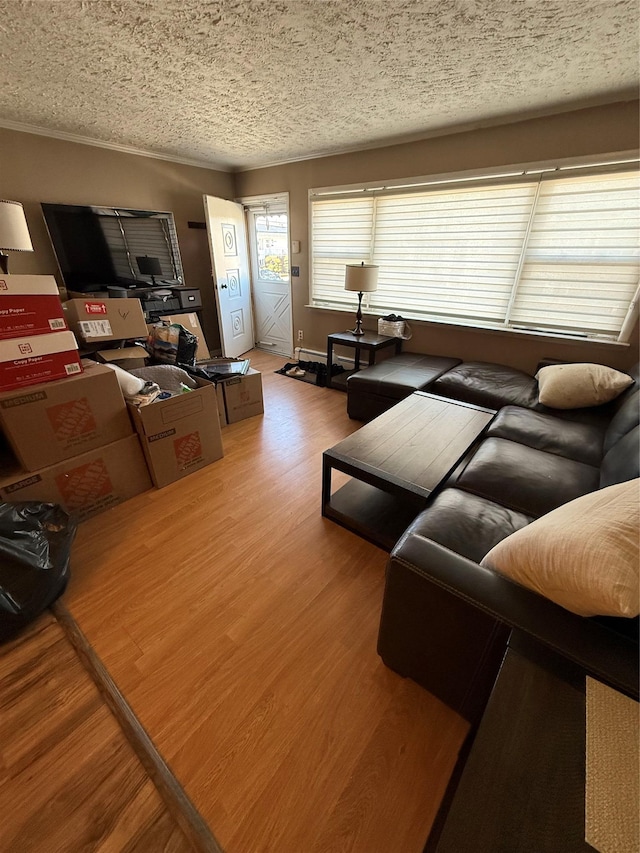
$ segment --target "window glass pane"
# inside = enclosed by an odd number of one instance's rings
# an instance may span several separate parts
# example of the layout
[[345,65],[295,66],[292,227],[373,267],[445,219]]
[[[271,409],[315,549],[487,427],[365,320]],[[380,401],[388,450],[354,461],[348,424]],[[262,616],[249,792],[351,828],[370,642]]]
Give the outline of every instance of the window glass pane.
[[272,280],[289,281],[289,267],[287,219],[287,215],[283,213],[277,214],[259,214],[255,216],[256,247],[258,264],[258,277],[264,280]]

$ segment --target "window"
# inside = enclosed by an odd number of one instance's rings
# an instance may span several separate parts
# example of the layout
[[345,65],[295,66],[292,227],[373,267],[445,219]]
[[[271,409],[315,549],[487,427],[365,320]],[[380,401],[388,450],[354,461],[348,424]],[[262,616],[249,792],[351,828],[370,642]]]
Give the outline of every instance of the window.
[[630,312],[637,293],[640,267],[638,241],[640,204],[638,172],[627,163],[624,169],[561,169],[501,178],[443,182],[430,186],[311,192],[312,266],[312,302],[313,306],[353,309],[353,296],[344,290],[344,266],[362,261],[379,265],[378,290],[364,297],[363,304],[372,314],[401,313],[407,317],[492,328],[515,329],[616,340],[628,336]]
[[254,212],[250,211],[253,215],[253,225],[252,236],[254,240],[254,248],[257,259],[257,274],[260,279],[268,281],[272,280],[289,282],[288,217],[286,213]]

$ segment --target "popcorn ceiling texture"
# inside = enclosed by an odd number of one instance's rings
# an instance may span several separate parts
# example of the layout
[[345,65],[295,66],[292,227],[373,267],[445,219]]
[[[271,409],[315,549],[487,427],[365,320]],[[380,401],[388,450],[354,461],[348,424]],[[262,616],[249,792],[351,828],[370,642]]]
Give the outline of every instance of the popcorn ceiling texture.
[[0,125],[15,123],[229,168],[244,168],[425,135],[447,128],[635,97],[638,84],[638,0],[224,0],[220,2],[185,0],[0,0]]

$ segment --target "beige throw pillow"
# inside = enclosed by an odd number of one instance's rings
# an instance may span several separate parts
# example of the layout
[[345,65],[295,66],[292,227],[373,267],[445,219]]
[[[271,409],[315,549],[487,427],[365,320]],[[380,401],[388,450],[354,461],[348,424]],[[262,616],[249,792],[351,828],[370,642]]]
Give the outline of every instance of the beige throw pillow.
[[631,617],[639,614],[640,515],[639,480],[635,480],[607,487],[573,500],[507,537],[491,549],[481,563],[579,615],[585,616],[604,615]]
[[539,402],[551,408],[566,409],[589,407],[600,405],[615,399],[619,394],[632,384],[634,380],[626,374],[603,365],[587,363],[553,365],[541,368],[536,375],[539,388]]

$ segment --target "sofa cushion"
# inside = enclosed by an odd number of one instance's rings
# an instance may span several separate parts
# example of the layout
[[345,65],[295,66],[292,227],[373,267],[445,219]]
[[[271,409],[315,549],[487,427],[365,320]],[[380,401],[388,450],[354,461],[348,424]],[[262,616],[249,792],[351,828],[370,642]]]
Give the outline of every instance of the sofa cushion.
[[613,400],[632,384],[633,380],[629,375],[600,364],[586,363],[569,363],[543,367],[537,373],[539,401],[543,406],[560,409],[572,409],[602,405]]
[[636,478],[640,476],[640,427],[636,427],[619,439],[608,451],[603,458],[600,469],[600,487],[602,488]]
[[461,363],[459,359],[408,353],[401,353],[362,370],[350,376],[347,381],[348,394],[363,392],[397,400],[403,399],[415,391],[423,389],[448,370]]
[[430,390],[435,394],[454,398],[461,401],[496,409],[511,405],[527,408],[534,408],[537,404],[537,382],[533,377],[522,371],[504,365],[480,362],[464,362],[446,373],[436,380]]
[[501,438],[490,437],[483,441],[456,481],[456,486],[536,518],[577,497],[597,489],[599,484],[599,468]]
[[506,406],[498,413],[488,429],[487,435],[507,439],[534,448],[594,466],[599,466],[603,453],[604,427],[600,425],[586,424],[564,420],[550,415],[512,406]]
[[640,554],[638,532],[640,521],[639,482],[636,480],[602,489],[572,501],[498,543],[480,563],[499,572],[581,616],[613,616],[632,617],[638,615],[640,594],[639,583]]
[[399,401],[393,399],[374,394],[369,394],[360,390],[347,394],[347,413],[350,418],[362,421],[369,421],[383,413],[389,409]]
[[446,488],[436,498],[430,506],[417,516],[405,534],[415,533],[434,541],[463,556],[478,563],[488,551],[501,540],[533,521],[532,517],[528,516],[476,495],[454,488]]
[[640,423],[640,390],[635,387],[626,397],[612,418],[607,428],[604,443],[604,452],[607,453],[613,445]]

